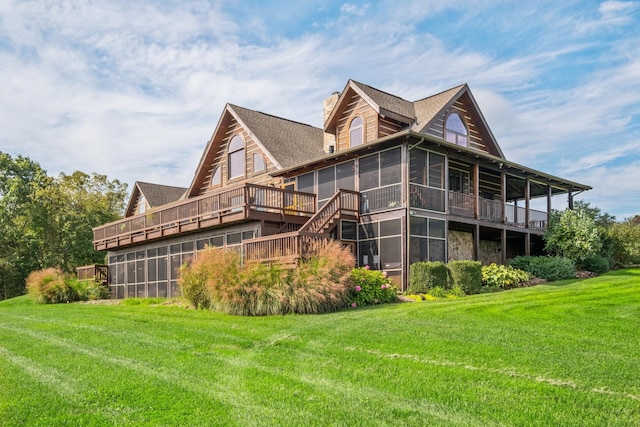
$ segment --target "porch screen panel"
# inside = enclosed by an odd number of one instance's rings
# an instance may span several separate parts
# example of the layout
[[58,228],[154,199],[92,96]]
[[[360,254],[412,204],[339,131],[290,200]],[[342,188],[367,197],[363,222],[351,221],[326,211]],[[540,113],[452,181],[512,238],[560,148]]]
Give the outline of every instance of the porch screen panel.
[[318,206],[320,207],[329,199],[335,194],[335,167],[332,166],[324,169],[318,170],[318,191],[317,195],[318,199]]
[[361,158],[359,161],[359,186],[360,191],[364,191],[379,187],[379,158],[378,154]]
[[342,164],[336,165],[336,189],[355,190],[355,161],[351,161]]
[[312,172],[297,177],[297,181],[298,191],[310,193],[315,193],[314,186],[314,173]]
[[409,263],[424,261],[446,261],[446,221],[440,219],[417,216],[410,216],[410,222],[409,255]]
[[380,152],[380,186],[396,184],[401,182],[401,148],[397,148],[391,150]]

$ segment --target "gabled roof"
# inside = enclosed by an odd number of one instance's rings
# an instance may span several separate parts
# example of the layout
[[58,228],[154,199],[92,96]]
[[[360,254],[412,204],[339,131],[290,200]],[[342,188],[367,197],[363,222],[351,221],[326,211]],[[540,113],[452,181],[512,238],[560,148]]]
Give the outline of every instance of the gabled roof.
[[437,115],[440,112],[457,98],[464,88],[468,88],[466,84],[462,84],[439,93],[413,102],[416,116],[416,122],[412,128],[413,130],[420,131],[426,127]]
[[312,126],[230,104],[229,107],[239,120],[254,137],[255,141],[263,146],[281,168],[286,168],[323,154],[323,130]]
[[134,185],[125,213],[125,217],[135,214],[134,210],[137,202],[140,195],[144,196],[147,202],[152,209],[166,204],[174,202],[180,199],[185,195],[187,188],[155,184],[137,181]]
[[415,118],[415,112],[413,103],[395,95],[390,94],[362,83],[351,80],[354,86],[360,89],[377,107],[378,112],[384,113],[384,111],[395,113],[406,118],[411,119]]
[[407,124],[413,123],[415,119],[415,113],[413,103],[397,96],[385,92],[362,83],[357,82],[353,80],[349,80],[339,97],[334,108],[324,123],[324,129],[327,130],[332,128],[349,101],[349,94],[354,92],[367,102],[378,114],[391,117],[394,119]]
[[187,194],[189,197],[196,196],[206,176],[208,168],[219,150],[229,125],[233,119],[249,133],[254,141],[264,152],[278,169],[288,168],[323,154],[323,130],[309,125],[267,114],[231,104],[227,104],[220,118],[215,130],[204,151]]
[[421,133],[430,126],[432,122],[439,119],[442,112],[450,107],[458,100],[462,98],[470,104],[468,113],[473,119],[482,137],[484,144],[491,154],[504,158],[505,157],[490,128],[476,102],[467,84],[465,83],[421,100],[415,101],[416,122],[411,129]]

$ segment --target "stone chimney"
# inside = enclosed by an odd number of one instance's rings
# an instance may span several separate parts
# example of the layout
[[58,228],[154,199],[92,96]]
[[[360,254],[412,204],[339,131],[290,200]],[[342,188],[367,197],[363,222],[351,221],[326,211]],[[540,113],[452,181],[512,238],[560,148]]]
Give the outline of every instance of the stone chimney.
[[[340,92],[333,92],[329,97],[324,100],[324,107],[323,111],[324,115],[323,119],[323,125],[330,115],[334,108],[339,98]],[[336,143],[336,135],[325,131],[324,134],[324,152],[327,153],[333,152],[337,150]],[[333,129],[333,132],[336,132],[336,129]]]

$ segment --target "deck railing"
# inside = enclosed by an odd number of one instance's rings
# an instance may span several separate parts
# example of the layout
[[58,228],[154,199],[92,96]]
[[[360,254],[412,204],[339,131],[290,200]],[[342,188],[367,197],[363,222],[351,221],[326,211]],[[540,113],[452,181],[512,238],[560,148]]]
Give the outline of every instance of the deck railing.
[[252,184],[245,184],[244,186],[177,202],[173,204],[94,228],[94,246],[98,251],[111,247],[163,236],[185,231],[207,227],[220,223],[230,216],[248,218],[250,210],[285,215],[311,217],[315,211],[315,194],[299,192]]
[[345,214],[356,217],[358,216],[359,193],[354,191],[339,189],[332,198],[327,201],[311,218],[311,219],[300,228],[299,232],[318,233],[323,233],[325,228],[333,221]]
[[409,190],[409,202],[411,207],[412,207],[440,212],[445,212],[445,190],[437,188],[424,186],[423,185],[411,183]]
[[108,267],[107,265],[87,265],[76,268],[77,280],[89,280],[93,279],[101,283],[105,284],[107,283]]
[[243,248],[244,260],[249,262],[258,261],[263,262],[278,261],[292,265],[296,263],[298,259],[307,257],[312,253],[327,244],[331,240],[328,233],[331,225],[337,220],[346,216],[350,218],[357,218],[359,214],[360,194],[354,191],[340,189],[299,230],[293,232],[271,235],[247,240],[242,243]]
[[402,206],[402,184],[399,183],[369,190],[363,191],[362,190],[360,198],[361,204],[360,209],[362,213],[371,213],[396,208]]
[[[478,208],[478,219],[498,223],[504,223],[518,227],[525,228],[526,224],[526,209],[523,207],[516,207],[512,204],[506,204],[503,218],[502,201],[480,198]],[[475,197],[471,194],[455,192],[449,192],[449,214],[469,218],[475,218]],[[528,228],[536,230],[542,230],[546,229],[548,216],[546,212],[529,209],[529,221]]]

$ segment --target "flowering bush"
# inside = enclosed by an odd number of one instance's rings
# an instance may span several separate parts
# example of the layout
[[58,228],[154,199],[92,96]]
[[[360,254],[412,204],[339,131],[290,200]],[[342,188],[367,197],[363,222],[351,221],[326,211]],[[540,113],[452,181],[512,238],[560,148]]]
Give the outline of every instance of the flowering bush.
[[351,307],[355,308],[359,306],[392,302],[397,299],[397,290],[385,272],[372,270],[367,266],[352,269],[351,274],[351,280],[353,284],[350,294]]

